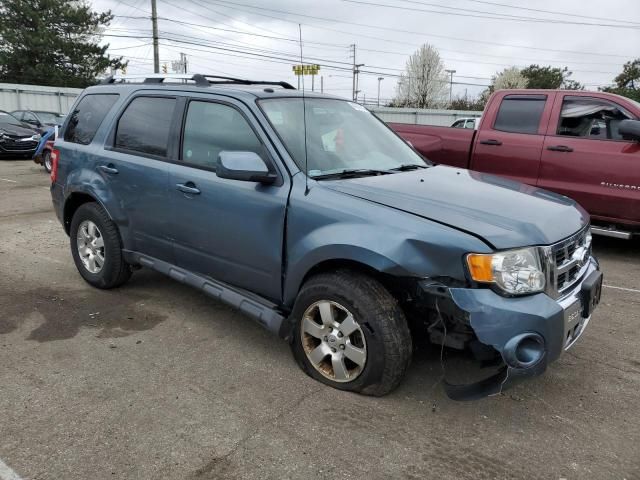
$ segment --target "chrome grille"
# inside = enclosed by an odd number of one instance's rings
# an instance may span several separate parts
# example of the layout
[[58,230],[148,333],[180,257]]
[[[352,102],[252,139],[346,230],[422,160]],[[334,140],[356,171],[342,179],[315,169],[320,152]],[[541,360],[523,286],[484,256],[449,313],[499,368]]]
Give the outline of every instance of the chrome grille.
[[35,149],[39,143],[36,141],[29,141],[15,142],[5,141],[1,146],[4,150],[9,151],[27,151]]
[[545,263],[545,267],[547,271],[547,293],[554,298],[562,297],[564,293],[570,290],[582,276],[588,267],[589,261],[591,254],[591,238],[590,227],[588,226],[583,229],[569,238],[550,246],[543,248]]

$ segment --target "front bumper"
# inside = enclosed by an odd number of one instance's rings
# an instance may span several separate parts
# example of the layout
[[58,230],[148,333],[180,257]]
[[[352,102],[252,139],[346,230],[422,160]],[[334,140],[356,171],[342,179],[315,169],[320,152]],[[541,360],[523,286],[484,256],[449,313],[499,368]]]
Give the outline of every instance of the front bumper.
[[17,141],[10,141],[0,142],[0,156],[7,158],[18,156],[33,156],[36,152],[38,145],[38,141],[28,141],[21,142]]
[[[502,357],[505,366],[494,376],[470,385],[446,385],[447,394],[452,398],[462,400],[478,398],[497,393],[522,379],[542,374],[550,363],[559,358],[563,351],[571,348],[583,333],[591,318],[591,312],[599,300],[599,289],[601,285],[601,276],[596,258],[591,257],[584,274],[571,290],[560,299],[555,300],[543,293],[522,297],[503,297],[488,289],[473,289],[449,288],[449,295],[455,306],[465,314],[478,340],[483,344],[494,348]],[[589,290],[589,295],[585,295],[585,289]]]

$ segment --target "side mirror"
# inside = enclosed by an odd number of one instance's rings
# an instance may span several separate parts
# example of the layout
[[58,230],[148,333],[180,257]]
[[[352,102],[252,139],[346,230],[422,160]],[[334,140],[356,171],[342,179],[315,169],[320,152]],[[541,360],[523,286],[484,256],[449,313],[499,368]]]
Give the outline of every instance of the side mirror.
[[254,152],[244,151],[223,151],[219,153],[216,169],[216,175],[221,178],[253,182],[258,182],[264,184],[271,184],[275,182],[277,178],[275,174],[270,172],[265,162],[259,155]]
[[633,141],[640,142],[640,120],[627,120],[620,121],[619,128],[619,132],[624,139]]

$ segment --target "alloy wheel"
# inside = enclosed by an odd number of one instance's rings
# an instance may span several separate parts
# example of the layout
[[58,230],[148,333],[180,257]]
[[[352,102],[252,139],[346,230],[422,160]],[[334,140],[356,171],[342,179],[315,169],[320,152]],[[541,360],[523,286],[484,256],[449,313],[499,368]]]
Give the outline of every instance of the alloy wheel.
[[77,247],[80,259],[85,267],[90,273],[95,274],[99,273],[103,268],[105,260],[104,240],[100,231],[95,223],[90,220],[84,220],[79,226],[77,233]]
[[365,336],[360,326],[348,309],[334,301],[323,300],[314,303],[307,308],[302,317],[301,333],[303,349],[311,365],[323,376],[333,381],[342,383],[353,381],[363,372],[367,359],[367,353]]

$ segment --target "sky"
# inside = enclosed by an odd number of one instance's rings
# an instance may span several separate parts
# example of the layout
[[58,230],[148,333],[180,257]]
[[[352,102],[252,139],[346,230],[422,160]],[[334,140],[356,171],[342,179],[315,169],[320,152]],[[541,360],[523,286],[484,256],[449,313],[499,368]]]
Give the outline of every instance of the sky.
[[[422,44],[428,43],[437,48],[447,69],[454,70],[452,96],[477,96],[490,82],[491,76],[509,66],[526,66],[533,63],[570,68],[573,78],[592,90],[611,84],[625,62],[640,57],[640,0],[310,0],[157,0],[161,63],[172,72],[172,61],[179,60],[181,51],[187,55],[189,73],[203,73],[253,79],[287,81],[297,86],[298,78],[293,74],[292,65],[300,63],[299,24],[302,30],[303,62],[321,64],[320,71],[314,80],[314,88],[320,91],[321,75],[324,92],[350,98],[352,93],[353,44],[361,72],[359,78],[360,100],[377,101],[378,89],[383,103],[395,95],[397,80],[409,56]],[[153,51],[151,43],[151,0],[91,0],[95,11],[111,10],[116,17],[103,34],[103,44],[109,44],[108,54],[129,60],[128,73],[153,73]],[[311,89],[311,77],[306,76],[304,88]]]

